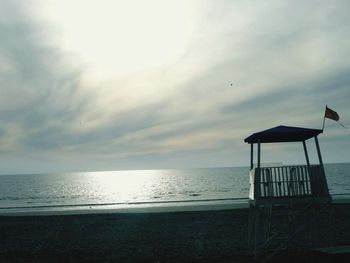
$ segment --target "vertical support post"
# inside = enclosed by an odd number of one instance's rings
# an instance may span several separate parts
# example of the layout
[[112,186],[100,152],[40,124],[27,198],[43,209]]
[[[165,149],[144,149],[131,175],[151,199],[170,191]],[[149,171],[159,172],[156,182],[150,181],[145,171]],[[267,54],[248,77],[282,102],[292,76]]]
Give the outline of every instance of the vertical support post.
[[254,176],[254,199],[257,199],[261,197],[261,178],[260,163],[261,157],[260,159],[261,153],[261,144],[259,139],[258,143],[257,160],[257,168],[253,171],[255,171]]
[[255,235],[254,237],[255,217],[255,208],[251,203],[249,206],[249,213],[248,230],[248,245],[249,251],[250,253],[254,253],[255,239],[254,240]]
[[313,137],[315,138],[315,140],[317,151],[318,156],[320,165],[323,169],[323,163],[320,149],[317,136]]
[[329,191],[327,182],[325,174],[325,171],[323,163],[320,149],[317,136],[314,136],[318,155],[320,165],[320,169],[321,173],[319,176],[319,195],[324,196],[324,195],[329,196]]
[[254,154],[254,150],[253,143],[251,143],[251,148],[250,163],[250,170],[252,170],[254,166],[253,158]]
[[260,168],[261,152],[261,144],[259,139],[258,141],[258,149],[257,164],[257,168]]
[[310,168],[310,163],[308,155],[308,153],[305,141],[303,141],[303,146],[305,155],[306,161],[308,168]]
[[255,259],[257,259],[260,252],[260,237],[259,233],[261,229],[260,228],[260,208],[259,206],[255,206],[255,222],[254,228],[255,232],[254,239],[254,255]]

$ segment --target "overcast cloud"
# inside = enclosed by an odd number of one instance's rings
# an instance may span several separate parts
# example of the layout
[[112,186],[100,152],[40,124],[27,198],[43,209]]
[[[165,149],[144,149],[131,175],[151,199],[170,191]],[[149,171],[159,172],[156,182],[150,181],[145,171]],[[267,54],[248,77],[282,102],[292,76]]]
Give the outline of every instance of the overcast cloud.
[[[350,57],[350,20],[348,13],[350,6],[349,1],[265,1],[261,2],[239,1],[188,1],[192,8],[185,14],[177,13],[179,21],[183,15],[189,19],[188,30],[182,31],[186,40],[159,54],[148,46],[147,36],[131,44],[133,50],[125,50],[115,42],[113,50],[106,44],[104,52],[110,52],[111,61],[116,61],[121,54],[130,52],[130,60],[138,48],[138,58],[145,56],[140,65],[127,71],[113,63],[100,75],[100,67],[92,63],[84,52],[64,45],[64,27],[35,4],[44,6],[46,1],[12,1],[1,0],[0,8],[0,173],[45,172],[223,166],[244,166],[248,164],[249,148],[242,140],[254,132],[280,125],[321,128],[324,108],[326,103],[340,114],[341,122],[350,127]],[[350,154],[350,132],[327,119],[325,133],[319,138],[326,162],[348,162]],[[302,149],[268,146],[263,161],[303,162]],[[178,30],[165,17],[163,21],[154,21],[154,26],[169,23],[169,30]],[[154,57],[165,57],[172,49],[175,53],[158,63]],[[66,1],[66,10],[80,1]],[[71,11],[70,16],[75,14],[77,20],[84,19],[82,14]],[[165,45],[171,45],[159,35],[159,41]],[[137,34],[135,27],[130,25],[130,33]],[[83,32],[87,28],[71,24]],[[169,12],[160,5],[158,12]],[[118,30],[107,33],[118,36]],[[108,34],[100,43],[108,41]],[[111,30],[115,21],[110,19]],[[121,9],[124,2],[117,1]],[[273,159],[283,155],[283,160]],[[97,32],[106,28],[96,28]],[[79,12],[84,13],[84,6]],[[152,53],[152,58],[145,55]]]

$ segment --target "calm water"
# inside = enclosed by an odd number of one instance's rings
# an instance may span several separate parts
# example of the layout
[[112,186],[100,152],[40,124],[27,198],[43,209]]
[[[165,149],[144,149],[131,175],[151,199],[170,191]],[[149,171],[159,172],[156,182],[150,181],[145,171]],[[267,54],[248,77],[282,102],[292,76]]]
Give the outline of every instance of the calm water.
[[[116,204],[134,203],[201,200],[243,198],[248,198],[248,168],[235,168],[186,169],[182,170],[146,170],[76,173],[54,174],[6,175],[0,176],[0,208],[19,207],[54,206],[89,205]],[[350,164],[327,164],[325,168],[331,193],[335,196],[339,194],[350,194]]]

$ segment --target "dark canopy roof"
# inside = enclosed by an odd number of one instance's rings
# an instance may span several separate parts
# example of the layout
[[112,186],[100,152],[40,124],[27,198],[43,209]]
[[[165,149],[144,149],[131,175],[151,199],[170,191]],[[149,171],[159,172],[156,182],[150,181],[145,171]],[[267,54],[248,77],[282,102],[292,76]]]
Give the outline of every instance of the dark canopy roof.
[[269,129],[253,134],[245,139],[244,142],[249,143],[257,143],[259,139],[261,143],[284,142],[288,142],[303,141],[318,135],[323,132],[322,130],[296,127],[284,126],[278,126],[273,128]]

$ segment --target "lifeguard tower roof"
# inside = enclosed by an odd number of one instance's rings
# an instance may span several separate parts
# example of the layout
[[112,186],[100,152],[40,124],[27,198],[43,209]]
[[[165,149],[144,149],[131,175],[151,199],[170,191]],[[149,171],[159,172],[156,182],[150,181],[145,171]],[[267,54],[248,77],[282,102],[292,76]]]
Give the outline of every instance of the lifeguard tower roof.
[[258,143],[260,140],[260,143],[291,142],[304,141],[311,138],[316,136],[323,132],[322,130],[316,129],[305,128],[286,126],[279,126],[255,133],[244,139],[244,142],[252,144],[253,143]]

